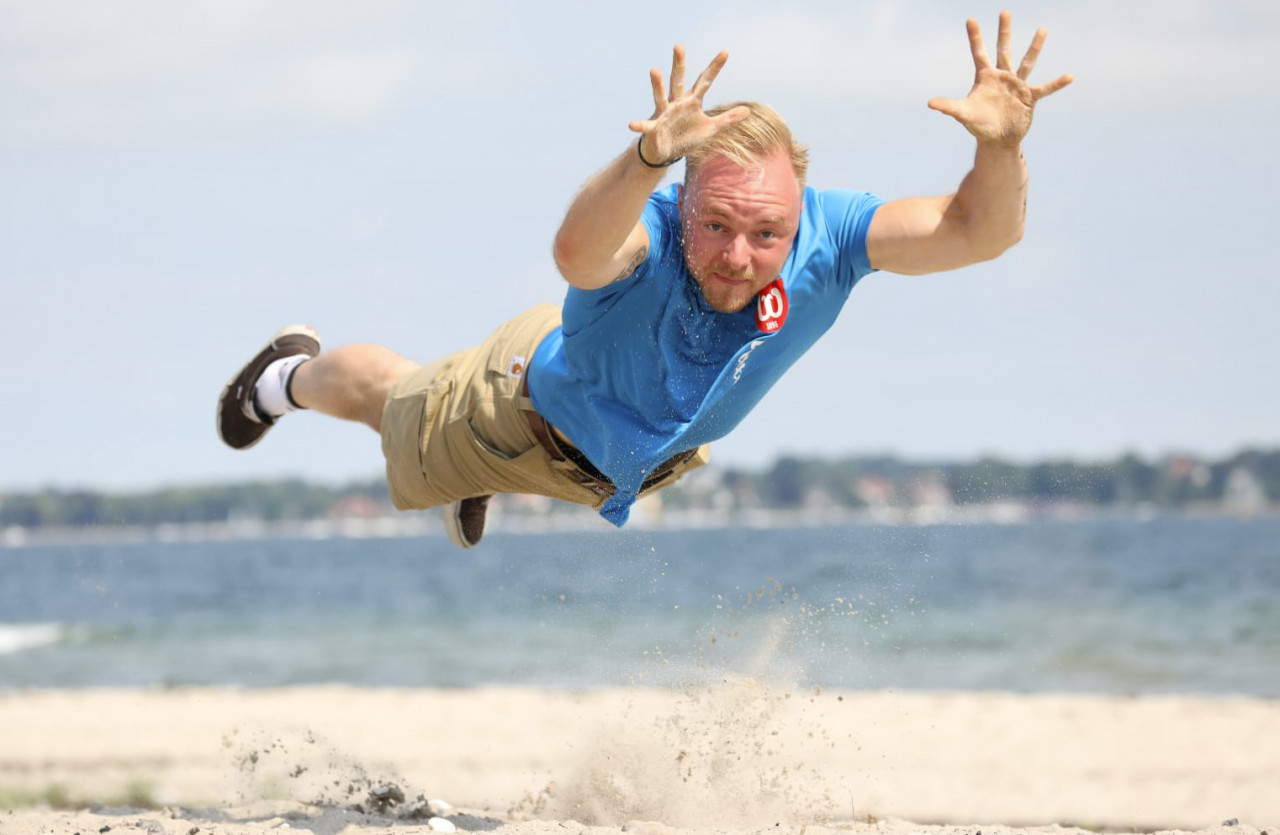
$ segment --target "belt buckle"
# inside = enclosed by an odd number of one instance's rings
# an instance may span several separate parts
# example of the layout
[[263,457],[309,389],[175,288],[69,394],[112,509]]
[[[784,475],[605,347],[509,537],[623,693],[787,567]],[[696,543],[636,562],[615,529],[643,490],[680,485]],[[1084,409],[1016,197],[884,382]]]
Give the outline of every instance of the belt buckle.
[[571,471],[575,481],[581,486],[586,488],[592,492],[597,496],[603,498],[610,498],[614,493],[614,489],[612,485],[603,483],[598,479],[585,472],[579,468],[573,467]]
[[600,498],[608,498],[612,496],[614,491],[611,486],[603,484],[598,480],[579,470],[575,472],[578,476],[580,485],[587,488]]

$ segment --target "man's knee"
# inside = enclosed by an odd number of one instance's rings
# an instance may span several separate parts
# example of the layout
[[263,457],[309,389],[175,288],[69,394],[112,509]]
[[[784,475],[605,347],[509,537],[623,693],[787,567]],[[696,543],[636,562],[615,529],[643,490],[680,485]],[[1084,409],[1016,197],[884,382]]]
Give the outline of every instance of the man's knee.
[[398,381],[421,368],[420,364],[396,355],[383,363],[377,376],[363,398],[363,421],[376,431],[381,433],[381,423],[387,400]]

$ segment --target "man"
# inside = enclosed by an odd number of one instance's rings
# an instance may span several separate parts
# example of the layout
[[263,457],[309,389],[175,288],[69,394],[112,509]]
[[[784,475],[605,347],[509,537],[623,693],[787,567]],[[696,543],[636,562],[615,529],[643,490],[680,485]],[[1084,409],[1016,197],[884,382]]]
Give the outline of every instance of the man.
[[[707,443],[726,435],[832,323],[857,280],[875,270],[917,274],[953,269],[996,257],[1022,238],[1028,177],[1020,148],[1037,101],[1071,83],[1069,74],[1033,88],[1027,81],[1046,37],[1040,29],[1017,69],[1011,67],[1011,15],[1000,14],[996,66],[988,59],[977,22],[966,23],[977,76],[966,99],[932,99],[928,106],[958,120],[977,140],[974,166],[953,194],[885,202],[866,193],[806,188],[807,152],[773,110],[753,102],[703,110],[703,98],[728,58],[722,51],[686,92],[684,51],[675,47],[668,91],[657,68],[650,73],[656,111],[629,126],[640,138],[586,184],[570,207],[554,242],[555,263],[570,286],[562,309],[542,305],[503,325],[483,344],[423,367],[379,345],[352,345],[321,354],[318,336],[304,325],[285,328],[227,384],[219,401],[218,434],[235,449],[251,447],[282,415],[299,407],[366,424],[381,433],[391,499],[401,510],[446,505],[446,526],[455,544],[470,548],[482,538],[487,500],[495,492],[536,493],[592,506],[620,527],[637,497],[666,486],[707,460]],[[667,166],[686,158],[686,183],[655,192]]]

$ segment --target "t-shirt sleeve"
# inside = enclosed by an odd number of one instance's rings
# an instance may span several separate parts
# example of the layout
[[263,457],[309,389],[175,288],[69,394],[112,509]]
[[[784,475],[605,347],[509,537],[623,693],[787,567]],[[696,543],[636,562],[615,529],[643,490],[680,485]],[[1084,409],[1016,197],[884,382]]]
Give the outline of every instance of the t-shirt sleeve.
[[572,287],[567,291],[563,312],[563,330],[570,335],[588,327],[611,309],[621,299],[665,260],[674,257],[679,258],[678,213],[673,197],[665,191],[651,195],[640,218],[649,236],[649,248],[644,260],[629,277],[592,290],[584,290]]
[[858,280],[874,271],[870,265],[866,245],[867,232],[875,212],[886,201],[870,193],[850,190],[829,190],[817,193],[817,203],[837,252],[837,276],[842,283],[851,288]]

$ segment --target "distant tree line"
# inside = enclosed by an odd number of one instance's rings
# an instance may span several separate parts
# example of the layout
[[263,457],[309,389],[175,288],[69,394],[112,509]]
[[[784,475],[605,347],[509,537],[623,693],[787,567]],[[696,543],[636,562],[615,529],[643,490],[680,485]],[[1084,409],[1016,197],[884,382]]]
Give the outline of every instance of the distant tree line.
[[[697,507],[728,497],[736,508],[759,506],[782,509],[802,507],[819,495],[830,505],[855,508],[878,504],[908,506],[934,502],[964,506],[1008,501],[1039,505],[1070,503],[1100,506],[1150,505],[1170,509],[1230,502],[1234,492],[1255,503],[1280,503],[1280,451],[1245,450],[1223,460],[1207,461],[1187,456],[1170,456],[1151,462],[1130,454],[1108,462],[1047,461],[1020,464],[990,457],[967,463],[913,462],[890,456],[834,459],[783,457],[764,470],[729,468],[678,484],[662,494],[671,507]],[[209,486],[164,488],[135,493],[48,489],[34,492],[0,493],[0,527],[156,526],[161,524],[212,523],[240,520],[306,520],[353,513],[374,514],[392,511],[384,480],[378,478],[337,487],[313,484],[298,479]]]
[[1146,504],[1173,508],[1204,503],[1220,503],[1229,498],[1232,489],[1253,490],[1257,498],[1267,502],[1280,502],[1280,451],[1245,450],[1223,460],[1206,461],[1186,456],[1170,456],[1151,462],[1131,453],[1105,463],[1057,460],[1020,464],[989,456],[973,462],[913,462],[890,456],[831,459],[782,457],[764,471],[728,470],[724,481],[736,492],[757,494],[762,505],[781,508],[799,507],[818,489],[839,506],[861,507],[879,500],[892,504],[919,504],[928,491],[954,505],[977,505],[1009,500],[1036,505],[1071,503],[1106,506]]
[[341,500],[359,496],[390,507],[385,484],[382,478],[333,488],[296,479],[278,481],[192,487],[171,487],[136,493],[109,493],[86,490],[48,490],[0,495],[0,527],[72,527],[126,525],[150,526],[169,523],[206,523],[242,519],[272,521],[324,518]]

